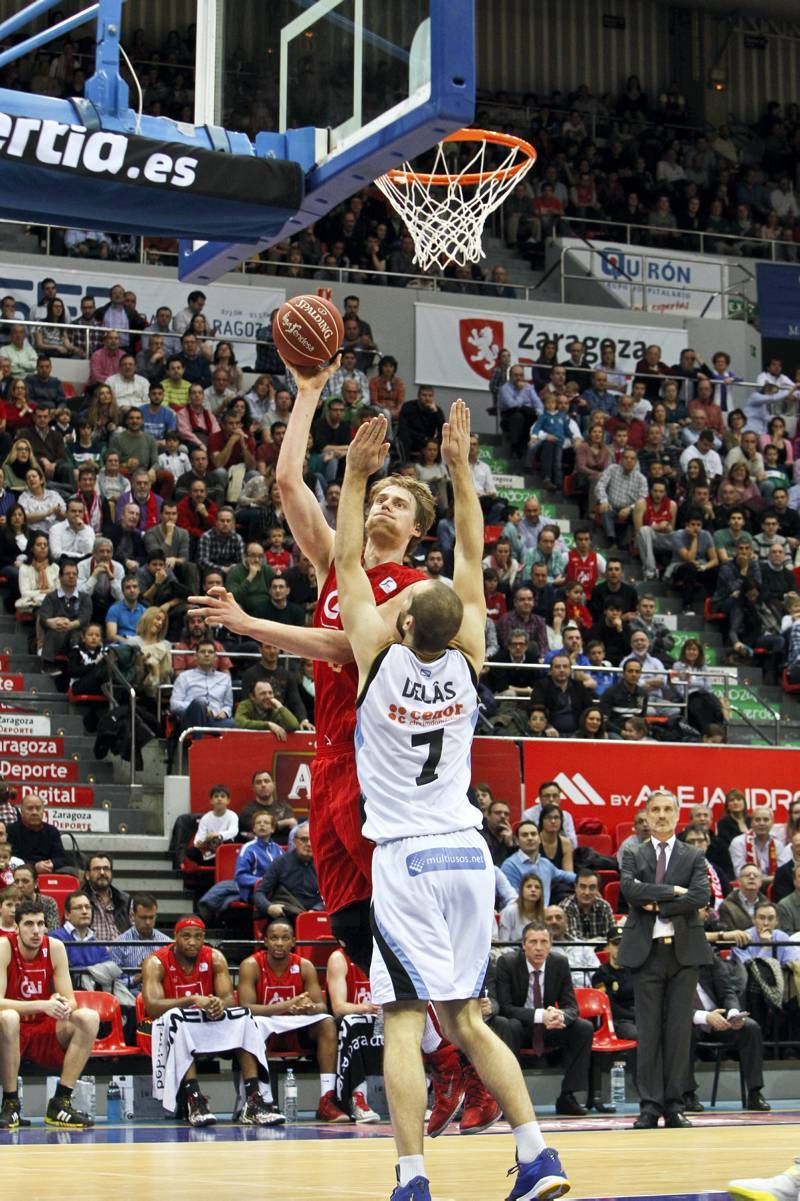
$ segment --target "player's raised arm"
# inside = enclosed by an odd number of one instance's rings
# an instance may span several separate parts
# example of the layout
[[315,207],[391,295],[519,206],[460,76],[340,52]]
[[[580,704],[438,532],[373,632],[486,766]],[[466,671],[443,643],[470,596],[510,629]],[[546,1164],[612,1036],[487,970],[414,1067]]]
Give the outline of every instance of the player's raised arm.
[[388,447],[385,438],[387,426],[386,418],[382,416],[361,424],[348,449],[344,479],[338,508],[334,547],[340,611],[344,631],[351,644],[360,679],[360,687],[364,683],[376,656],[391,640],[384,621],[379,614],[369,580],[362,564],[365,490],[369,477],[383,463]]
[[299,387],[280,449],[276,470],[276,481],[279,486],[284,511],[293,537],[301,550],[313,563],[321,586],[333,558],[333,532],[325,520],[316,497],[304,481],[303,470],[310,430],[317,411],[322,390],[339,363],[338,355],[331,363],[315,371],[287,366],[287,371],[293,375]]
[[485,634],[486,610],[483,587],[482,561],[484,540],[483,515],[469,467],[470,412],[464,400],[458,399],[452,403],[449,418],[442,428],[442,460],[449,470],[453,487],[455,531],[453,586],[464,607],[462,623],[454,643],[461,649],[477,673],[483,665],[485,654]]
[[233,633],[240,634],[261,643],[267,643],[286,653],[313,659],[322,659],[340,664],[352,662],[353,657],[347,637],[342,631],[320,627],[292,626],[267,619],[259,619],[247,614],[224,587],[213,587],[205,595],[188,597],[189,602],[193,607],[189,613],[202,615],[208,626],[221,624]]

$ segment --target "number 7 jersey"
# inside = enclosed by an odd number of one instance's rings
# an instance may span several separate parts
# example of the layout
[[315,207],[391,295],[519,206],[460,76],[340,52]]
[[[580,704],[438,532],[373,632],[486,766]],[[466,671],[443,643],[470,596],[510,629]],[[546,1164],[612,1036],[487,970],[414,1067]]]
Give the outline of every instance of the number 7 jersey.
[[376,657],[357,703],[355,743],[357,772],[366,815],[363,836],[379,844],[402,838],[451,832],[481,826],[481,813],[467,798],[471,772],[471,745],[479,711],[474,674],[462,652],[450,648],[434,661],[422,661],[406,645],[392,644]]

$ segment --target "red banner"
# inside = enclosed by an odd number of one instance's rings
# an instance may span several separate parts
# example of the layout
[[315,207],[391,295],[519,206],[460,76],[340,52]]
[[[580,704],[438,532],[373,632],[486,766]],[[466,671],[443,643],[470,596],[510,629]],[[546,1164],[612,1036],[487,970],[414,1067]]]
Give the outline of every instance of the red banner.
[[63,761],[20,759],[5,757],[0,759],[0,776],[6,781],[14,783],[36,783],[40,781],[62,782],[66,783],[75,782],[79,779],[79,763],[73,760]]
[[[301,733],[290,735],[284,743],[269,734],[254,735],[246,732],[226,731],[218,736],[206,737],[192,743],[189,753],[190,805],[192,812],[203,812],[208,808],[209,792],[214,783],[223,782],[231,789],[233,808],[238,811],[252,799],[251,780],[257,770],[269,769],[274,778],[278,797],[292,805],[298,818],[307,814],[310,791],[310,765],[315,749],[315,735]],[[516,818],[520,813],[521,785],[520,755],[518,746],[510,739],[477,738],[472,744],[472,782],[488,782],[494,796],[508,801]]]
[[51,737],[39,736],[7,736],[0,734],[0,755],[12,758],[26,758],[33,756],[40,758],[61,758],[64,754],[64,736]]
[[636,809],[644,804],[651,789],[664,786],[677,794],[685,817],[690,806],[701,803],[712,805],[718,818],[726,792],[736,787],[745,793],[749,808],[768,804],[775,812],[777,821],[785,818],[787,806],[800,796],[797,750],[688,744],[644,743],[550,739],[526,740],[523,747],[525,806],[535,804],[540,784],[551,779],[560,785],[566,808],[576,817],[596,817],[609,825],[632,818]]
[[21,692],[25,690],[24,677],[22,674],[0,674],[0,692]]
[[40,797],[47,807],[60,806],[86,808],[94,805],[94,787],[90,785],[61,785],[53,783],[43,784],[23,784],[20,790],[21,796],[34,794]]

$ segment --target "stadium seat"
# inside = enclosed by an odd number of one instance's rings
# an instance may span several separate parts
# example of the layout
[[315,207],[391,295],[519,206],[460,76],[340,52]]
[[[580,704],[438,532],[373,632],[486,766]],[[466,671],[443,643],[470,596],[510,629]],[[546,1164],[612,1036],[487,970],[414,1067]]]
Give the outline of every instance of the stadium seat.
[[139,1052],[149,1057],[152,1053],[152,1040],[150,1030],[152,1023],[146,1014],[143,998],[140,992],[136,997],[135,1013],[136,1025],[136,1042]]
[[597,875],[600,888],[601,895],[605,897],[605,890],[609,884],[619,881],[619,871],[608,869],[602,869],[597,871]]
[[486,547],[493,547],[501,536],[503,527],[499,524],[487,524],[484,528],[484,543]]
[[784,692],[788,694],[795,694],[800,693],[800,683],[789,683],[788,670],[786,667],[783,671],[781,678],[781,686]]
[[119,1058],[125,1056],[140,1054],[138,1047],[129,1046],[125,1043],[120,1002],[117,998],[110,993],[99,991],[88,991],[76,990],[74,995],[79,1006],[91,1009],[98,1013],[100,1022],[110,1024],[109,1034],[101,1037],[99,1032],[92,1049],[92,1057]]
[[599,854],[607,856],[613,856],[613,845],[611,836],[606,833],[601,834],[583,834],[579,835],[579,845],[591,848]]
[[617,1057],[624,1057],[638,1046],[635,1040],[617,1038],[614,1029],[610,1001],[606,993],[598,989],[576,987],[575,992],[580,1017],[591,1021],[595,1028],[592,1041],[592,1051],[589,1076],[588,1098],[600,1096],[595,1073],[597,1065],[596,1055],[613,1055]]
[[59,913],[63,920],[64,903],[66,896],[80,887],[80,881],[76,876],[66,873],[51,873],[38,876],[37,881],[37,887],[40,892],[56,901],[59,909]]
[[615,848],[618,849],[625,840],[634,833],[634,822],[619,822],[615,828]]
[[298,914],[295,927],[296,944],[295,952],[311,961],[318,970],[326,968],[329,956],[334,948],[330,943],[320,943],[316,941],[322,939],[333,940],[329,913],[321,911],[312,911]]
[[233,879],[237,857],[244,843],[223,843],[218,847],[216,855],[214,882],[217,883],[221,881]]
[[96,703],[107,704],[108,698],[103,694],[82,694],[74,691],[71,685],[67,691],[67,699],[70,703],[77,704]]
[[725,620],[727,615],[723,612],[713,610],[712,597],[706,597],[704,604],[703,615],[705,620],[709,622],[716,622]]
[[605,885],[603,892],[603,897],[611,907],[613,912],[617,914],[620,894],[620,881],[611,881]]

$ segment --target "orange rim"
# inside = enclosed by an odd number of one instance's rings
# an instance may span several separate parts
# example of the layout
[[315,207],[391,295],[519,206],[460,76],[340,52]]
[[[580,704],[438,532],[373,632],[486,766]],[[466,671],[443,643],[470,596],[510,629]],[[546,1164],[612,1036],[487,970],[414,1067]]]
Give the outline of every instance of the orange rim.
[[408,185],[416,182],[425,186],[447,186],[454,182],[467,186],[475,186],[490,179],[507,180],[527,170],[536,159],[537,153],[534,147],[527,141],[515,135],[480,129],[465,128],[454,132],[442,139],[442,143],[459,142],[485,142],[517,149],[524,155],[523,159],[510,167],[466,174],[450,173],[429,174],[403,169],[391,169],[384,174],[396,184]]

